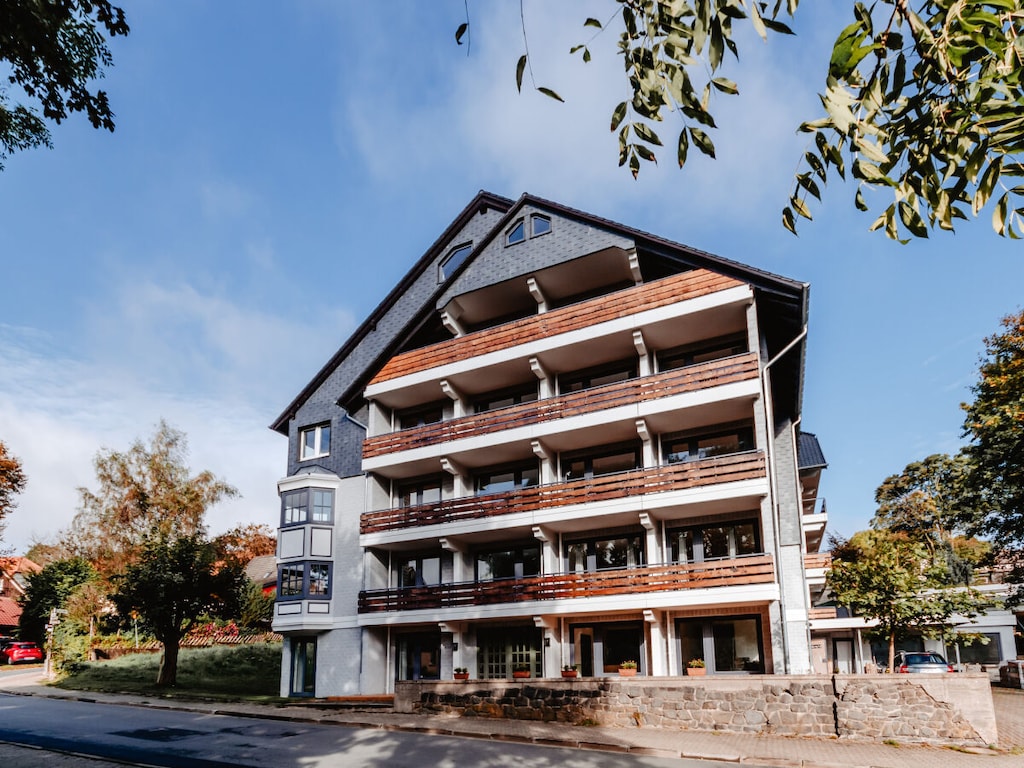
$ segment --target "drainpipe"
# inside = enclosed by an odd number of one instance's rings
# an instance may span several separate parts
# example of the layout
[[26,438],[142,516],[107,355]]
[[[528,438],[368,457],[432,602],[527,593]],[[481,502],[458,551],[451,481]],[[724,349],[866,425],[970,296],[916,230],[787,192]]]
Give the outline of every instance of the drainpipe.
[[799,334],[763,366],[760,377],[763,397],[764,397],[768,431],[768,463],[773,524],[775,529],[774,536],[775,561],[780,589],[780,611],[782,615],[783,627],[782,639],[783,649],[784,673],[788,673],[790,668],[787,632],[786,602],[782,579],[780,532],[781,528],[781,518],[777,499],[778,493],[774,451],[775,439],[774,410],[772,398],[768,387],[767,376],[769,368],[806,337],[808,328],[806,322]]

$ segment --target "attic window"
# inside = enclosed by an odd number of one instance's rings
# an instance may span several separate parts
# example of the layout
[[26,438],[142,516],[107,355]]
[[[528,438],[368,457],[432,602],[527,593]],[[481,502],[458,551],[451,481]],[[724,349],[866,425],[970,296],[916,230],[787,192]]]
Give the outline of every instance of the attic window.
[[547,217],[539,215],[533,215],[531,218],[531,237],[533,237],[549,233],[551,230],[551,220]]
[[449,253],[441,263],[439,267],[439,283],[447,280],[465,261],[471,252],[473,247],[471,242],[456,247]]
[[506,245],[510,245],[523,242],[526,237],[525,223],[521,218],[510,231],[509,230],[506,236]]

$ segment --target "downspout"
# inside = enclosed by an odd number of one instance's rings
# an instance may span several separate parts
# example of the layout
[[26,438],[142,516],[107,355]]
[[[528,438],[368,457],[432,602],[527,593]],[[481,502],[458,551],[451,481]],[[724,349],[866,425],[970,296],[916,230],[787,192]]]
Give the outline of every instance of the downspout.
[[779,352],[764,365],[760,373],[762,392],[765,404],[768,432],[768,453],[767,457],[769,474],[772,515],[774,530],[774,549],[777,577],[780,588],[780,609],[783,626],[782,638],[783,650],[784,673],[788,673],[790,666],[787,633],[786,601],[782,581],[780,533],[781,527],[781,518],[777,499],[778,493],[775,460],[775,430],[773,401],[768,388],[767,376],[769,368],[779,360],[806,337],[808,328],[805,322],[801,332]]

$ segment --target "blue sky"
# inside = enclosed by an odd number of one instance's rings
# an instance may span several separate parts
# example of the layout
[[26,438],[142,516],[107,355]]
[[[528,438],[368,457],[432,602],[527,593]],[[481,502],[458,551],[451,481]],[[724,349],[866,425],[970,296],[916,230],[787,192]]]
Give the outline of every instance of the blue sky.
[[618,144],[606,125],[624,90],[613,41],[597,38],[589,66],[568,55],[568,48],[591,37],[581,21],[611,15],[608,2],[524,3],[536,82],[561,92],[567,104],[515,89],[514,66],[523,46],[518,1],[470,2],[471,52],[453,42],[465,13],[463,0],[360,2],[237,0],[160,2],[133,0],[124,4],[133,32],[111,44],[115,59],[103,83],[116,113],[116,133],[96,132],[80,117],[53,129],[54,149],[15,154],[0,177],[0,437],[23,461],[30,483],[8,523],[5,542],[19,552],[67,525],[77,508],[77,487],[95,485],[91,462],[98,448],[125,448],[164,418],[189,435],[192,467],[213,470],[243,492],[208,517],[214,532],[249,520],[274,525],[279,513],[275,484],[286,469],[286,441],[267,427],[480,188],[514,198],[530,192],[812,285],[803,428],[818,435],[830,465],[823,482],[833,530],[846,536],[868,524],[878,482],[916,459],[960,446],[961,402],[968,399],[984,337],[1024,302],[1024,259],[1019,246],[992,233],[988,212],[956,233],[900,246],[866,230],[873,218],[852,209],[853,185],[834,183],[797,239],[782,229],[779,217],[807,140],[795,127],[818,114],[817,98],[832,40],[850,13],[846,0],[803,3],[793,26],[799,35],[763,43],[744,23],[737,27],[743,61],[725,68],[742,93],[716,103],[718,161],[695,157],[682,173],[667,153],[661,166],[644,168],[638,183],[616,165]]

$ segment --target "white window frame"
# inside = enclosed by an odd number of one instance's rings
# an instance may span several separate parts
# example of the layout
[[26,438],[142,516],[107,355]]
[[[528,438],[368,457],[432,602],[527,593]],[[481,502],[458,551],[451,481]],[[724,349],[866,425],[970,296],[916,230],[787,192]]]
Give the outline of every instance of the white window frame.
[[[330,435],[331,427],[330,423],[327,423],[301,429],[299,435],[299,460],[304,461],[324,457],[330,455]],[[307,453],[307,441],[306,436],[311,433],[315,434],[312,452]],[[326,430],[327,436],[326,442],[324,439],[324,433]]]

